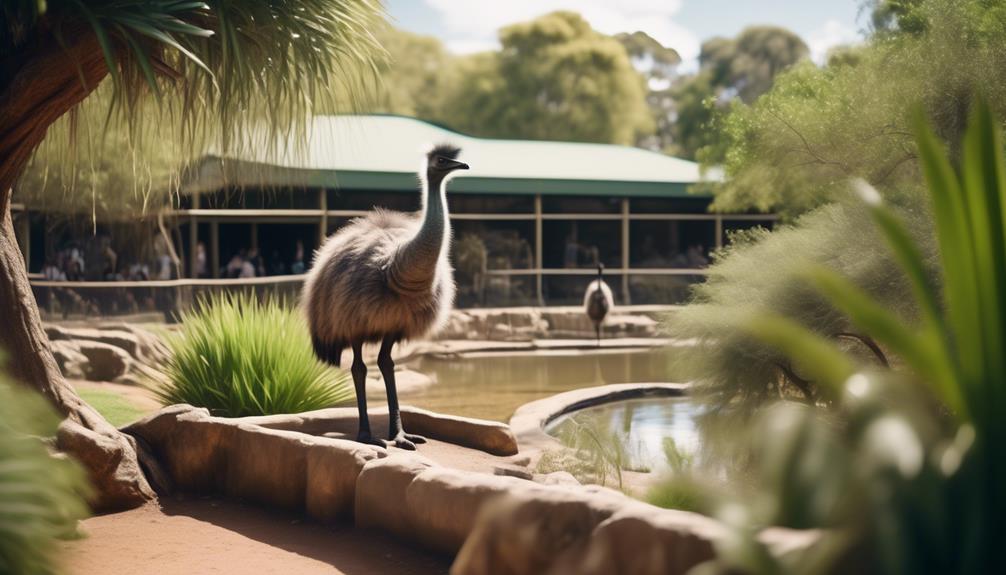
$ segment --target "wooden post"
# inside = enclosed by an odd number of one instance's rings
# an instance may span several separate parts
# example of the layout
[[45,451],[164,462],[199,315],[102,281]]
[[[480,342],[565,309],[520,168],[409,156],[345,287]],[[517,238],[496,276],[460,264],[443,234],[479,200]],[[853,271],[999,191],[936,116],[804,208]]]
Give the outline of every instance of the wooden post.
[[211,274],[212,278],[219,278],[220,262],[219,227],[219,222],[215,220],[210,222],[210,250]]
[[628,271],[630,267],[630,245],[629,241],[630,235],[630,221],[629,217],[630,211],[629,198],[626,197],[621,200],[622,229],[621,230],[621,244],[622,268],[625,273],[622,274],[621,280],[623,299],[624,305],[631,305],[631,297],[629,291],[629,276]]
[[320,247],[324,242],[327,236],[328,220],[327,193],[327,188],[321,188],[319,194],[319,205],[322,213],[319,225],[319,237],[317,245]]
[[535,195],[534,207],[535,215],[535,260],[534,264],[536,271],[535,275],[536,285],[536,293],[539,306],[544,306],[543,291],[543,276],[542,271],[543,265],[542,261],[543,241],[542,198],[540,193]]

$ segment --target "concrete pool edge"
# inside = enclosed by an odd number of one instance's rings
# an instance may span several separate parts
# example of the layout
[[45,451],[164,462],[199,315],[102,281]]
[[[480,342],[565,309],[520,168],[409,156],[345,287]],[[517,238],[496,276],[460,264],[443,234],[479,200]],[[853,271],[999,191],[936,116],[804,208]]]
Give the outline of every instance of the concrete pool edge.
[[571,390],[527,403],[517,409],[509,421],[509,426],[517,441],[521,454],[528,456],[531,461],[529,467],[533,468],[543,453],[550,450],[564,449],[563,444],[545,431],[546,426],[555,419],[563,415],[586,408],[622,400],[659,397],[684,397],[690,388],[690,383],[628,383],[626,384],[612,384]]

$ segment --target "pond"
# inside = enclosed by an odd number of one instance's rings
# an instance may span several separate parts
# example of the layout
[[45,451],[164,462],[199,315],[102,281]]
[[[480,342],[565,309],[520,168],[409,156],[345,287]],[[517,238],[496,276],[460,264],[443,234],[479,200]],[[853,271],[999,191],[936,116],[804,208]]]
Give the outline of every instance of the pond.
[[680,374],[671,373],[671,349],[647,349],[637,350],[569,350],[541,351],[534,353],[489,353],[449,357],[425,356],[407,366],[428,376],[436,383],[402,396],[402,402],[437,412],[506,422],[518,407],[528,402],[569,390],[608,384],[677,381],[688,381]]
[[582,409],[557,417],[546,426],[545,431],[571,448],[596,449],[599,443],[606,449],[619,445],[624,460],[623,469],[660,472],[673,468],[674,464],[685,464],[699,453],[700,436],[695,424],[700,407],[689,397],[659,397],[616,401]]

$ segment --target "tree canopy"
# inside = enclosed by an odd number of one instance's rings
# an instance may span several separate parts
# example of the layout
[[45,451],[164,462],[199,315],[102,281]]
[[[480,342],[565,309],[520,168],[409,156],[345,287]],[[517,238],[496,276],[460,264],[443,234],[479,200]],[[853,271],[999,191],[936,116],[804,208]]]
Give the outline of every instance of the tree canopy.
[[639,135],[652,131],[652,122],[646,105],[644,81],[635,69],[623,45],[613,38],[598,33],[576,13],[556,12],[525,23],[515,24],[500,31],[501,51],[469,57],[460,70],[461,82],[449,99],[445,111],[450,113],[449,123],[458,129],[479,135],[497,137],[564,140],[633,144]]

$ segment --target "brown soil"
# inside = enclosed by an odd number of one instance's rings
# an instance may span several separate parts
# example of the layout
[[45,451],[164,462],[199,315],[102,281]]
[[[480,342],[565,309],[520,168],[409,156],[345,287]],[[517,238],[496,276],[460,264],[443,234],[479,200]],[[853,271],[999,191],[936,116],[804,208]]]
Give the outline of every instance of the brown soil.
[[444,574],[448,572],[450,560],[410,546],[380,533],[353,528],[345,525],[327,526],[301,520],[293,516],[235,503],[208,499],[180,500],[164,498],[159,505],[153,504],[126,512],[90,518],[82,523],[87,538],[63,544],[63,562],[66,574],[75,575],[121,575],[146,574],[155,575],[232,574],[316,574],[377,575],[390,574],[413,575]]

